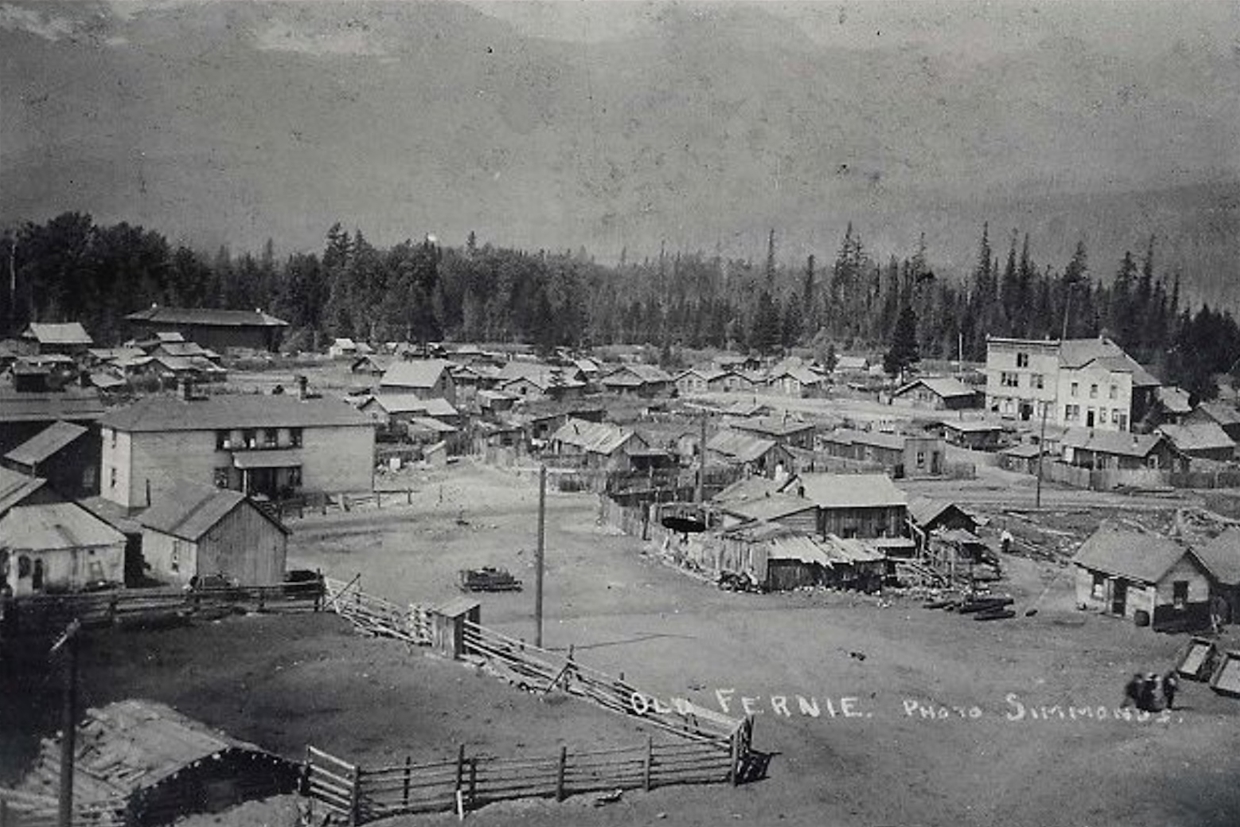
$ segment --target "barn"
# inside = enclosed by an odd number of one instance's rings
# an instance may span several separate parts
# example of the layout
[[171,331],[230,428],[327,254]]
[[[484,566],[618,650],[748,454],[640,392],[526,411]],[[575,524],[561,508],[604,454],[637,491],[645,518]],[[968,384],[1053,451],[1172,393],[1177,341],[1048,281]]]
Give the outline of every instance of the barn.
[[[163,704],[147,700],[130,699],[87,710],[76,731],[73,787],[75,805],[120,812],[126,824],[142,827],[169,824],[191,813],[218,812],[245,801],[296,792],[300,766],[248,743],[213,730]],[[33,768],[20,783],[18,790],[32,798],[51,799],[58,794],[61,743],[45,739]]]
[[125,316],[137,339],[151,338],[160,333],[177,332],[187,341],[192,341],[203,347],[222,353],[231,348],[275,351],[288,323],[258,310],[226,310],[203,308],[179,308],[154,306]]
[[188,584],[192,578],[219,575],[230,581],[245,585],[275,585],[284,580],[289,529],[267,510],[240,492],[182,483],[171,490],[138,518],[143,528],[143,556],[152,577],[166,582]]

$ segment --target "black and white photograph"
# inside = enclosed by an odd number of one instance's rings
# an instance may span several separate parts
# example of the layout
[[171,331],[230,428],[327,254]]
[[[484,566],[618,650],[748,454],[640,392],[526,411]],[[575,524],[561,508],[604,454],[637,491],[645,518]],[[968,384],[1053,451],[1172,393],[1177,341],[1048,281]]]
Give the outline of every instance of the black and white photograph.
[[0,827],[629,827],[1237,827],[1240,815],[1240,2],[1215,0],[0,0]]

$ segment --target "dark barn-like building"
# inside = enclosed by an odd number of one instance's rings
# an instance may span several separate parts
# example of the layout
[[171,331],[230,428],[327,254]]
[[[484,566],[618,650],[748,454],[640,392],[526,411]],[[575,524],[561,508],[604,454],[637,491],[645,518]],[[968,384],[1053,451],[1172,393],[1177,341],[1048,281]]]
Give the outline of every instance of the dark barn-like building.
[[178,308],[153,306],[126,316],[135,339],[150,338],[160,333],[178,332],[187,340],[221,353],[230,348],[273,351],[277,349],[284,330],[289,323],[257,310],[223,310],[200,308]]

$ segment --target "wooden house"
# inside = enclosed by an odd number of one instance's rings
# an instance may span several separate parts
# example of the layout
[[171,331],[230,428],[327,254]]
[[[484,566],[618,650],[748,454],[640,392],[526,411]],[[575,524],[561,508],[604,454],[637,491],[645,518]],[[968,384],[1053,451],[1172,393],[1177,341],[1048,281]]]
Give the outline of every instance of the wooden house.
[[27,353],[42,355],[56,354],[69,356],[74,358],[83,357],[94,344],[93,340],[80,323],[76,322],[62,323],[44,323],[34,322],[29,325],[20,336]]
[[5,588],[14,596],[76,590],[97,582],[124,583],[124,556],[126,539],[123,534],[76,503],[62,502],[15,506],[0,516],[0,570]]
[[221,353],[231,348],[263,351],[275,351],[289,323],[258,310],[224,310],[200,308],[153,307],[130,314],[126,318],[136,339],[148,338],[160,332],[179,332],[184,339]]
[[828,386],[825,378],[806,367],[795,365],[785,365],[767,375],[767,389],[776,394],[796,398],[819,398],[826,395]]
[[774,477],[780,468],[789,473],[793,467],[793,458],[789,450],[774,440],[762,438],[756,435],[724,429],[718,432],[707,441],[706,448],[708,463],[719,463],[744,467],[748,472],[770,477]]
[[1002,446],[1003,430],[1001,425],[979,420],[955,420],[943,419],[939,426],[947,443],[972,450],[987,451],[996,451]]
[[[1177,424],[1183,424],[1193,410],[1188,392],[1176,386],[1161,386],[1156,389],[1156,396],[1157,420],[1162,423]],[[1239,436],[1240,429],[1236,429]],[[1208,420],[1209,416],[1202,419]]]
[[981,408],[984,401],[983,395],[952,377],[920,377],[905,384],[892,393],[891,405],[932,410],[957,410]]
[[1209,569],[1192,549],[1171,538],[1103,525],[1088,538],[1072,559],[1076,574],[1076,601],[1079,607],[1134,620],[1139,625],[1149,624],[1155,629],[1189,629],[1207,625],[1211,584]]
[[1168,424],[1161,425],[1157,430],[1168,438],[1176,451],[1180,454],[1189,458],[1228,462],[1235,458],[1236,442],[1217,424],[1206,420],[1182,425]]
[[[904,540],[908,503],[906,495],[894,486],[890,478],[884,474],[837,474],[815,473],[800,475],[798,487],[818,509],[817,533],[821,536],[832,534],[848,539],[854,538],[869,539],[884,538]],[[890,544],[894,547],[913,546],[909,542]]]
[[42,477],[58,492],[71,500],[99,493],[98,475],[101,456],[101,449],[98,432],[70,422],[58,421],[4,455],[3,462],[7,467],[31,477]]
[[137,518],[143,527],[143,556],[151,577],[168,583],[187,584],[194,578],[217,575],[241,585],[273,585],[283,582],[286,562],[288,530],[271,512],[240,492],[183,483],[166,492]]
[[1232,526],[1211,540],[1193,548],[1197,556],[1210,572],[1215,606],[1223,611],[1219,613],[1223,623],[1234,623],[1240,619],[1240,527]]
[[780,416],[770,416],[733,420],[729,422],[729,427],[734,430],[751,434],[760,438],[772,440],[783,446],[812,450],[814,446],[815,427],[813,423],[790,417],[786,415]]
[[153,503],[182,480],[277,498],[304,493],[370,491],[373,485],[375,422],[342,400],[291,395],[224,395],[200,397],[185,389],[181,396],[148,396],[124,408],[113,409],[101,421],[102,435],[101,496],[132,509]]
[[1098,470],[1115,469],[1171,469],[1178,454],[1168,438],[1161,433],[1147,434],[1137,434],[1122,432],[1079,429],[1070,429],[1061,442],[1064,461],[1070,465]]
[[61,501],[64,499],[46,485],[46,480],[40,477],[23,474],[4,467],[0,465],[0,517],[11,509],[20,505],[30,505]]
[[676,375],[674,382],[678,395],[684,397],[702,394],[712,390],[723,389],[717,385],[712,389],[711,383],[721,379],[728,373],[726,371],[698,368],[690,368]]
[[766,496],[743,499],[732,499],[716,503],[722,518],[724,530],[751,523],[768,523],[806,535],[815,534],[818,523],[818,512],[816,504],[808,499],[785,493],[773,493]]
[[7,388],[0,388],[0,452],[6,453],[43,431],[57,421],[64,421],[91,428],[104,414],[105,408],[99,393],[92,389],[65,388],[59,391],[23,392]]
[[1021,443],[998,451],[999,466],[1006,470],[1030,474],[1036,474],[1040,454],[1044,462],[1050,462],[1048,456],[1052,453],[1049,448],[1029,443]]
[[633,395],[645,398],[663,398],[672,396],[676,389],[673,378],[661,369],[653,365],[635,364],[626,364],[601,377],[600,384],[604,391],[625,395]]
[[1233,441],[1240,442],[1240,411],[1233,404],[1221,401],[1214,401],[1201,403],[1183,418],[1183,424],[1191,424],[1205,422],[1211,422],[1221,427]]
[[456,387],[451,372],[451,363],[441,359],[415,359],[392,364],[382,376],[378,390],[378,394],[411,394],[423,399],[442,398],[455,405],[456,398]]
[[629,470],[631,466],[630,454],[645,451],[650,447],[640,435],[610,423],[597,423],[571,418],[550,436],[550,446],[554,456],[574,459],[587,468],[614,470]]

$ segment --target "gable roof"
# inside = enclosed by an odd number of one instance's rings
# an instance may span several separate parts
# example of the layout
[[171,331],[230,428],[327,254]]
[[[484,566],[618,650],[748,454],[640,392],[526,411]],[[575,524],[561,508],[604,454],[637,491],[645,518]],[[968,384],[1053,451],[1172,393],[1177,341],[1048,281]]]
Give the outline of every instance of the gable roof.
[[595,423],[575,418],[571,418],[550,437],[552,442],[560,442],[578,447],[588,452],[609,455],[625,444],[631,439],[635,438],[645,445],[645,440],[634,432],[623,429],[611,423]]
[[1189,548],[1170,538],[1103,525],[1088,538],[1073,557],[1072,562],[1081,567],[1148,583],[1156,583],[1188,553],[1200,562]]
[[57,323],[44,323],[32,322],[22,334],[22,338],[36,341],[41,344],[58,345],[84,345],[89,346],[93,344],[93,340],[79,322]]
[[153,305],[152,307],[129,314],[125,318],[132,322],[144,322],[156,324],[175,324],[232,327],[288,327],[288,322],[267,314],[259,310],[224,310],[218,309],[162,307]]
[[706,446],[707,450],[715,452],[740,462],[752,462],[756,461],[778,445],[774,440],[758,437],[751,434],[738,433],[734,431],[722,430],[709,439]]
[[416,359],[393,363],[385,372],[380,381],[380,387],[404,387],[426,389],[431,389],[438,383],[442,375],[446,372],[450,373],[450,362],[440,359]]
[[3,458],[24,465],[33,465],[43,462],[87,432],[87,428],[71,423],[58,420],[25,442],[8,452]]
[[1205,544],[1194,548],[1195,553],[1208,569],[1222,585],[1240,585],[1240,527],[1232,526]]
[[139,523],[153,530],[193,542],[197,541],[237,508],[246,502],[266,519],[286,535],[292,532],[265,509],[258,507],[241,492],[186,483],[179,483],[137,518]]
[[673,382],[672,377],[657,366],[635,363],[622,366],[607,374],[602,380],[603,384],[629,385],[634,384],[659,384]]
[[1189,424],[1179,425],[1169,424],[1161,426],[1156,430],[1166,435],[1177,449],[1185,452],[1194,451],[1227,449],[1233,451],[1237,445],[1216,422],[1204,421]]
[[74,502],[20,506],[13,507],[0,520],[0,526],[6,543],[11,550],[57,550],[110,545],[125,544],[125,535]]
[[32,494],[44,486],[46,482],[44,478],[27,476],[0,465],[0,516],[19,504]]
[[214,396],[188,401],[172,396],[153,396],[144,398],[126,407],[113,410],[101,419],[101,425],[125,432],[152,432],[277,427],[374,426],[372,419],[341,400],[325,398],[298,399],[292,395],[231,394]]
[[1124,432],[1078,429],[1070,429],[1063,438],[1062,445],[1078,450],[1083,450],[1114,455],[1144,458],[1168,439],[1162,433],[1146,434],[1137,434]]
[[730,423],[731,428],[772,436],[784,436],[814,429],[815,424],[783,416],[765,416],[736,420]]
[[1059,362],[1062,367],[1073,368],[1083,367],[1090,362],[1097,359],[1124,355],[1124,351],[1110,339],[1103,337],[1062,340],[1059,344]]
[[785,365],[769,373],[768,382],[774,382],[786,376],[790,377],[803,384],[820,385],[826,380],[822,376],[803,366],[797,365]]
[[761,498],[777,493],[788,486],[788,480],[778,482],[774,479],[762,476],[754,476],[739,480],[726,487],[713,497],[712,501],[719,503],[726,503]]
[[1240,411],[1233,405],[1219,401],[1201,402],[1192,413],[1199,413],[1225,427],[1231,425],[1240,425]]
[[1156,392],[1157,399],[1166,411],[1173,414],[1182,415],[1190,413],[1193,409],[1189,403],[1189,393],[1177,386],[1159,386]]
[[804,488],[806,498],[823,508],[841,508],[907,506],[908,502],[907,496],[895,486],[886,474],[846,474],[812,473],[800,475],[801,484]]
[[411,393],[387,393],[379,395],[372,396],[360,406],[363,411],[376,407],[391,415],[422,413],[431,416],[440,416],[455,417],[459,412],[447,400],[440,397],[425,399]]
[[68,389],[57,392],[20,392],[10,388],[0,388],[0,422],[75,420],[96,420],[103,416],[105,408],[96,390],[90,389]]
[[844,428],[838,428],[822,436],[824,440],[839,444],[854,444],[869,445],[886,449],[903,451],[906,444],[906,437],[901,435],[877,431],[866,431]]
[[814,511],[817,507],[814,502],[796,496],[776,493],[766,497],[724,503],[721,507],[724,512],[748,521],[767,521],[807,511]]
[[976,391],[953,377],[921,377],[908,382],[894,392],[892,396],[899,396],[910,391],[919,385],[923,386],[939,397],[945,399],[974,396]]

